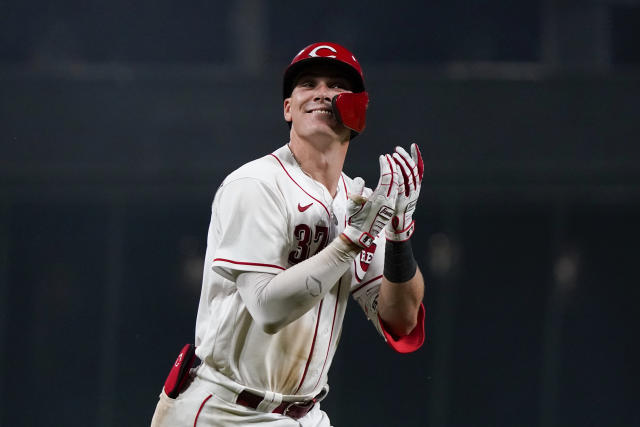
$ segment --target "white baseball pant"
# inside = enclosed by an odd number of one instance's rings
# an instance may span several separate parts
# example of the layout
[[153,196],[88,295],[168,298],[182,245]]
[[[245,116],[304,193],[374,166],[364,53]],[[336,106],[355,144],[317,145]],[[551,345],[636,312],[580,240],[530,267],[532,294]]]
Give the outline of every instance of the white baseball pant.
[[235,403],[236,394],[226,388],[202,379],[196,376],[191,384],[175,399],[170,398],[162,391],[152,420],[151,427],[195,427],[199,426],[232,427],[248,425],[258,425],[272,427],[332,427],[327,414],[320,409],[320,403],[316,404],[305,416],[297,420],[280,414],[258,411]]

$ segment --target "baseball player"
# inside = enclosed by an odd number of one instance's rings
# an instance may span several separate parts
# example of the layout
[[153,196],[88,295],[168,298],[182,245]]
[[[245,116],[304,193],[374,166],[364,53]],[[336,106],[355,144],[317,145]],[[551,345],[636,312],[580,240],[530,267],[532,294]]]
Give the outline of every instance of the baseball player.
[[[423,164],[418,147],[413,143],[409,152],[400,147],[379,158],[380,177],[373,189],[366,188],[362,178],[353,179],[341,172],[350,141],[364,129],[368,98],[360,65],[351,52],[336,43],[322,42],[305,47],[296,55],[284,73],[283,114],[290,127],[290,141],[266,156],[248,163],[229,174],[217,191],[213,202],[201,296],[197,315],[195,345],[184,346],[165,383],[152,422],[153,427],[262,425],[269,426],[330,426],[330,421],[319,405],[328,392],[327,376],[337,346],[348,301],[353,296],[381,336],[398,353],[414,352],[424,341],[423,279],[412,254],[410,238],[414,230],[413,214],[423,178]],[[197,357],[202,363],[192,368]]]

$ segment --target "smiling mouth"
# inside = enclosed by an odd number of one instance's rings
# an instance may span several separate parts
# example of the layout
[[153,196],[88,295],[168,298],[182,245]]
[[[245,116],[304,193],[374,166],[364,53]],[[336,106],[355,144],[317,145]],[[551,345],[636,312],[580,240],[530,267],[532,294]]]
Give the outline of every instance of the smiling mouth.
[[308,112],[308,113],[316,115],[325,116],[330,117],[328,116],[333,116],[333,112],[329,109],[316,109],[318,110],[313,110]]

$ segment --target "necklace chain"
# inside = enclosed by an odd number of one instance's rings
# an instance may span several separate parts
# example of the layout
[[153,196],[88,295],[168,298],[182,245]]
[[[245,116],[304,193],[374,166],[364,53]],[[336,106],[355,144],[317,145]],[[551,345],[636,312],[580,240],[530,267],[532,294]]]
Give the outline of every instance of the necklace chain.
[[325,203],[329,207],[332,214],[333,214],[333,203],[334,199],[330,197],[328,202],[324,192],[328,192],[325,186],[321,184],[316,180],[308,173],[304,170],[300,162],[296,157],[293,151],[290,146],[290,143],[287,143],[287,146],[293,158],[296,162],[302,172],[312,180],[313,184],[320,188],[320,192]]

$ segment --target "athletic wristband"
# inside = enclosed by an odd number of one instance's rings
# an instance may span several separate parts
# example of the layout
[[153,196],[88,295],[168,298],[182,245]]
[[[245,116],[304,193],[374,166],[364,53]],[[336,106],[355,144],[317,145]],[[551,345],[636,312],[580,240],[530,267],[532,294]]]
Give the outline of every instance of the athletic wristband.
[[417,268],[417,264],[414,257],[410,241],[405,241],[399,242],[387,240],[385,248],[384,276],[388,281],[398,283],[407,281],[413,278],[416,273]]

